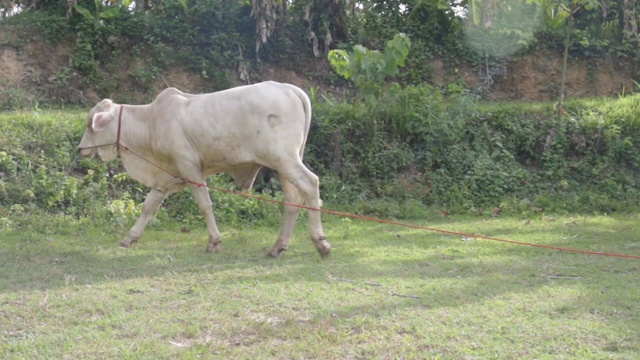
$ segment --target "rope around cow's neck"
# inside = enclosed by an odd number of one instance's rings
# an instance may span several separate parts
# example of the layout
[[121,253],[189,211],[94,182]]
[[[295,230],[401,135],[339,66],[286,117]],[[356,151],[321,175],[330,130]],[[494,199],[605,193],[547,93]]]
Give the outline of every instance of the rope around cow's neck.
[[124,108],[124,105],[120,105],[120,107],[118,119],[118,126],[117,133],[116,144],[115,142],[118,151],[120,150],[120,146],[121,130],[122,116]]

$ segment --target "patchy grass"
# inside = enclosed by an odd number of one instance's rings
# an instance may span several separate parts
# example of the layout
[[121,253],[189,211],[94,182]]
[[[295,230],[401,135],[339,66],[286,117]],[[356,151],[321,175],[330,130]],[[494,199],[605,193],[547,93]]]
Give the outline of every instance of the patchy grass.
[[[134,248],[120,250],[113,230],[97,225],[54,233],[37,230],[0,232],[0,357],[4,359],[75,358],[157,359],[162,358],[224,358],[269,359],[313,358],[332,359],[411,358],[471,359],[498,358],[631,359],[640,357],[639,261],[560,252],[460,237],[326,216],[326,230],[335,248],[331,257],[323,261],[306,238],[306,227],[300,220],[291,249],[279,259],[264,258],[279,229],[262,227],[223,230],[223,251],[218,254],[205,254],[206,238],[204,227],[181,233],[179,225],[151,228]],[[424,225],[524,241],[603,251],[640,254],[638,215],[559,218],[552,222],[537,218],[526,224],[520,219],[489,219],[476,217],[429,219]]]

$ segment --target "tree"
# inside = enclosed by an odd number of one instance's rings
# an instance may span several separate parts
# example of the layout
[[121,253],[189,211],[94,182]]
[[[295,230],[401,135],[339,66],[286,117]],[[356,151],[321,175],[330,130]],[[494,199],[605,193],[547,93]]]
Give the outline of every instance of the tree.
[[[295,6],[304,8],[303,19],[308,31],[308,38],[312,45],[314,56],[319,56],[322,48],[326,54],[336,41],[341,42],[346,42],[348,38],[348,23],[345,0],[300,0],[291,2]],[[253,5],[251,15],[256,20],[256,53],[259,57],[260,49],[276,31],[280,23],[289,15],[288,8],[291,4],[286,0],[252,0]]]
[[622,14],[621,18],[622,32],[622,36],[623,42],[629,42],[636,43],[640,42],[640,35],[638,29],[638,22],[640,21],[638,8],[638,4],[636,0],[622,0]]
[[347,52],[343,50],[331,50],[328,55],[328,59],[336,72],[345,78],[353,81],[360,91],[365,100],[371,104],[375,104],[383,91],[383,85],[388,77],[396,75],[400,67],[404,66],[404,62],[409,52],[410,40],[405,34],[399,33],[393,39],[387,42],[384,53],[377,50],[370,50],[361,45],[354,46],[352,52]]
[[329,50],[338,42],[347,42],[349,36],[346,3],[350,0],[305,0],[294,2],[304,6],[304,16],[303,20],[308,32],[308,38],[311,43],[313,52],[316,57],[320,57],[321,53],[328,54]]
[[603,0],[527,0],[537,2],[546,8],[546,14],[551,21],[551,25],[556,27],[562,25],[566,20],[567,24],[565,34],[561,81],[559,95],[559,99],[557,105],[557,110],[560,115],[564,112],[564,103],[567,65],[571,35],[575,22],[574,16],[579,10],[584,9],[590,11],[600,8]]
[[286,14],[286,0],[253,0],[253,6],[250,16],[256,20],[256,45],[255,49],[257,57],[259,61],[259,54],[261,46],[267,43],[267,42],[276,29],[277,22],[279,15],[279,10]]

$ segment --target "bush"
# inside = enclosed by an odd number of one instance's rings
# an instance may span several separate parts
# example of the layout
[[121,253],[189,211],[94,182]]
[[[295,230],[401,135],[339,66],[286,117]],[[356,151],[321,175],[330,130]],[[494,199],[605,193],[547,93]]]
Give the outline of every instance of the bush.
[[[639,154],[640,96],[609,100],[573,102],[568,104],[565,116],[556,118],[552,104],[501,104],[479,105],[465,93],[445,97],[436,89],[429,87],[411,87],[384,97],[374,106],[336,101],[317,102],[304,160],[321,179],[321,194],[330,207],[399,218],[418,216],[428,209],[475,213],[495,207],[503,207],[503,214],[531,214],[537,207],[549,212],[591,212],[636,211],[640,206]],[[109,163],[77,157],[75,149],[82,135],[85,111],[8,112],[0,116],[0,227],[34,226],[24,217],[30,214],[52,216],[58,219],[85,219],[115,223],[119,229],[128,228],[139,213],[148,190],[127,176],[119,161]],[[273,204],[230,194],[235,187],[227,174],[208,178],[210,186],[222,190],[212,192],[214,210],[219,221],[234,225],[266,221],[278,225],[282,220],[282,207],[275,211]],[[190,191],[186,190],[169,198],[158,216],[162,219],[173,219],[189,224],[204,224]],[[283,199],[276,178],[259,181],[262,196],[274,199]]]
[[[449,208],[456,211],[477,211],[482,208],[505,207],[525,201],[533,206],[557,210],[609,212],[636,209],[638,205],[638,174],[640,95],[605,101],[578,101],[568,104],[566,115],[558,119],[552,104],[522,104],[518,103],[478,105],[469,94],[459,93],[445,97],[436,89],[421,85],[389,94],[376,106],[327,102],[315,106],[315,128],[310,136],[307,160],[323,179],[323,195],[329,199],[346,202],[384,198],[390,201],[411,199],[421,201],[425,206]],[[563,201],[551,205],[547,200],[555,197]],[[512,211],[521,212],[518,206],[511,206]]]

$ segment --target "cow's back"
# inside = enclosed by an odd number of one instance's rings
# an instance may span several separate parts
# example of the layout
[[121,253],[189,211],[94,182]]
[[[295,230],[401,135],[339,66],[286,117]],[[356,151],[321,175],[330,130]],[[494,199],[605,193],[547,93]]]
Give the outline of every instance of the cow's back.
[[[265,165],[276,157],[282,157],[292,150],[301,154],[308,133],[310,118],[310,105],[306,93],[292,85],[268,81],[259,84],[243,86],[213,93],[196,95],[186,94],[174,89],[163,91],[154,102],[159,121],[166,123],[162,127],[166,129],[164,136],[174,139],[183,135],[185,141],[179,139],[175,143],[197,153],[205,167],[229,167],[237,164],[255,162]],[[186,151],[174,148],[169,151]]]

